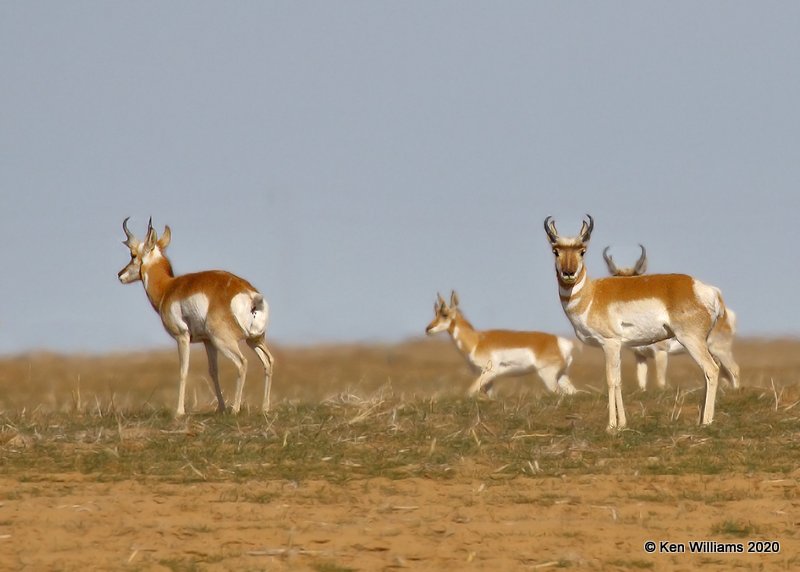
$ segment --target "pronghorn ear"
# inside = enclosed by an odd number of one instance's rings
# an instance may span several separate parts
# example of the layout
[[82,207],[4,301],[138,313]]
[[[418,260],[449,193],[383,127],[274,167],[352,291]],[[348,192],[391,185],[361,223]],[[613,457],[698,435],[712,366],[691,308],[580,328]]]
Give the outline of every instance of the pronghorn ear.
[[157,244],[162,253],[167,247],[170,243],[171,239],[171,231],[169,226],[167,225],[164,230],[162,236],[158,239]]
[[451,307],[456,308],[459,304],[459,300],[455,290],[451,290],[451,298],[450,303]]
[[146,237],[144,243],[144,251],[147,252],[152,251],[157,243],[157,236],[155,230],[150,226],[149,226]]

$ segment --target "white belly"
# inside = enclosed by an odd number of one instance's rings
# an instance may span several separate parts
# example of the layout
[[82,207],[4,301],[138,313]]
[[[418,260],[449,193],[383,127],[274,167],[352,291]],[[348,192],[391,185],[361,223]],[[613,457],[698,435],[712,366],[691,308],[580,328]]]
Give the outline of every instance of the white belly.
[[608,308],[608,324],[610,329],[626,345],[640,345],[653,343],[671,337],[668,329],[669,319],[669,314],[663,301],[651,298],[631,302],[610,304]]
[[173,302],[170,308],[169,317],[178,331],[184,333],[190,333],[192,338],[203,339],[207,333],[206,320],[208,315],[209,301],[206,295],[197,293],[185,299]]
[[523,373],[535,369],[536,365],[536,357],[533,351],[527,348],[510,348],[491,352],[489,359],[491,362],[492,369],[506,373]]

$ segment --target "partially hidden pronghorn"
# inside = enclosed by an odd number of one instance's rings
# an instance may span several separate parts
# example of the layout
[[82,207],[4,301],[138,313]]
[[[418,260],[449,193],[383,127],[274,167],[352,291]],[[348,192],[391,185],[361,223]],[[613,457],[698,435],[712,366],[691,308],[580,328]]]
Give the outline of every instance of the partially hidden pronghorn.
[[214,270],[175,276],[165,251],[171,240],[171,232],[168,225],[159,239],[150,220],[144,241],[140,241],[127,229],[127,217],[122,224],[127,238],[123,243],[130,249],[131,260],[118,274],[119,281],[126,284],[141,280],[150,303],[159,314],[166,330],[177,341],[180,364],[180,382],[176,416],[185,415],[185,390],[189,364],[190,342],[203,342],[207,353],[210,375],[214,383],[219,412],[226,410],[219,382],[217,357],[219,351],[235,364],[238,374],[232,412],[239,412],[248,363],[237,346],[241,340],[245,340],[262,362],[265,372],[265,382],[262,408],[265,412],[269,408],[270,388],[274,360],[266,346],[265,335],[268,319],[268,305],[263,296],[246,280],[225,271]]
[[[723,315],[716,323],[709,336],[708,341],[712,354],[718,357],[721,367],[720,373],[729,378],[733,387],[738,389],[739,383],[739,365],[734,361],[732,348],[736,329],[736,317],[734,311],[725,305]],[[643,390],[647,388],[648,366],[648,358],[653,359],[655,365],[657,385],[662,388],[666,386],[666,373],[669,354],[684,353],[684,347],[673,338],[650,345],[631,348],[636,358],[636,368],[638,385]],[[603,251],[603,257],[612,276],[637,276],[646,273],[647,265],[647,256],[645,248],[640,243],[641,255],[633,267],[618,267],[608,253],[608,245]]]
[[559,237],[552,217],[545,218],[544,227],[555,258],[555,267],[562,306],[579,339],[585,343],[600,346],[605,356],[608,391],[609,431],[625,427],[626,421],[621,389],[620,358],[621,348],[641,346],[675,338],[702,369],[706,382],[705,398],[700,422],[705,425],[712,423],[719,375],[719,368],[706,339],[717,321],[725,312],[720,291],[687,275],[679,274],[646,275],[629,277],[611,277],[593,280],[587,274],[584,259],[593,228],[593,218],[587,214],[588,222],[584,221],[577,237]]
[[536,332],[501,330],[477,331],[461,312],[457,294],[453,290],[449,306],[438,293],[434,307],[435,317],[425,330],[428,335],[448,331],[458,348],[470,363],[480,371],[480,375],[471,386],[468,393],[473,395],[481,391],[491,394],[495,378],[506,375],[519,375],[531,372],[537,372],[549,391],[570,394],[576,391],[566,372],[573,359],[574,342],[551,334]]

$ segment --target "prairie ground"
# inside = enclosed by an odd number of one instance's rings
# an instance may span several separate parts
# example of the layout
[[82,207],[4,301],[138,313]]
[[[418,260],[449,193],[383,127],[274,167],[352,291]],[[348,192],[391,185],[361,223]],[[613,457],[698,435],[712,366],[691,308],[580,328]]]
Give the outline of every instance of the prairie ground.
[[[0,358],[0,570],[343,570],[540,569],[765,570],[796,569],[800,563],[800,444],[800,342],[792,340],[746,340],[735,347],[744,386],[737,391],[722,383],[713,426],[697,427],[704,388],[698,368],[683,355],[671,358],[668,387],[637,390],[631,360],[624,361],[624,392],[629,428],[616,435],[605,434],[607,414],[602,354],[588,347],[578,355],[571,374],[580,394],[568,397],[548,395],[535,375],[498,381],[495,400],[463,397],[473,376],[451,343],[427,339],[392,345],[277,348],[272,411],[258,412],[263,382],[258,361],[251,355],[244,412],[217,416],[202,351],[195,348],[188,389],[189,416],[175,419],[177,357],[174,351],[98,356],[25,355]],[[233,370],[222,364],[223,391],[233,394]],[[657,544],[653,554],[643,548],[650,539]],[[711,541],[694,552],[691,541]]]

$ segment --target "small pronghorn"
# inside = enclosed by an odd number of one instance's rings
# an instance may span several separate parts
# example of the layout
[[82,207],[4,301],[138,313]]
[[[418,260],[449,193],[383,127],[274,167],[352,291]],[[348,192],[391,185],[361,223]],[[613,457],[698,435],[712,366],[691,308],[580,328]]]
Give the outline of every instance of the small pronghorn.
[[127,228],[127,217],[122,223],[127,239],[122,243],[130,249],[131,260],[118,274],[119,280],[125,284],[141,280],[150,303],[159,314],[166,330],[177,341],[180,364],[180,383],[176,415],[181,416],[185,414],[184,398],[189,364],[190,342],[203,342],[207,353],[210,375],[214,383],[219,412],[224,412],[225,405],[219,382],[217,357],[219,351],[233,362],[238,371],[235,396],[232,410],[235,414],[240,409],[247,366],[247,362],[237,345],[243,339],[255,352],[265,368],[265,382],[262,409],[267,412],[269,406],[271,378],[274,360],[266,346],[265,335],[268,319],[268,305],[262,295],[247,281],[228,272],[215,270],[175,276],[165,251],[171,240],[171,232],[168,225],[159,239],[150,220],[144,241],[139,241]]
[[555,267],[562,306],[579,339],[588,344],[600,346],[605,355],[608,390],[609,431],[625,427],[626,421],[621,389],[620,360],[621,348],[648,345],[675,337],[703,371],[706,382],[705,400],[700,421],[704,426],[713,422],[719,368],[706,339],[717,321],[725,312],[720,291],[687,275],[676,274],[611,277],[594,280],[589,278],[583,261],[593,229],[593,218],[587,214],[588,222],[584,221],[578,237],[559,237],[552,216],[545,219],[544,228],[555,258]]
[[[709,336],[708,341],[713,355],[717,356],[720,361],[721,369],[720,373],[729,378],[733,387],[738,389],[740,368],[733,358],[732,347],[736,329],[736,315],[729,307],[725,306],[723,316],[716,323]],[[638,385],[643,390],[647,388],[648,366],[647,359],[652,358],[655,364],[656,378],[659,387],[664,388],[666,384],[666,373],[669,354],[677,354],[685,351],[682,345],[674,339],[669,339],[647,346],[631,347],[636,358],[636,368]],[[608,245],[603,251],[603,257],[612,276],[637,276],[646,273],[647,265],[647,257],[645,248],[640,243],[641,255],[633,267],[618,267],[608,253]]]
[[549,391],[570,394],[576,391],[566,372],[573,359],[574,342],[554,335],[545,333],[502,330],[476,331],[460,310],[457,294],[453,290],[449,307],[439,293],[434,306],[435,317],[426,329],[426,334],[430,335],[447,330],[458,348],[472,365],[480,371],[480,375],[470,387],[468,393],[473,396],[480,391],[492,394],[494,379],[505,375],[519,375],[530,372],[537,372]]

